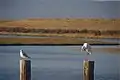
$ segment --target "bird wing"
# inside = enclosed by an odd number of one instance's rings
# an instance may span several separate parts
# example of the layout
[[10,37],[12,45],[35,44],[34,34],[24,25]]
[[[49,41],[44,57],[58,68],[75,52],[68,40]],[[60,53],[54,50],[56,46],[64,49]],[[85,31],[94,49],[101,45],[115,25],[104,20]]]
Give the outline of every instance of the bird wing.
[[84,46],[81,47],[81,53],[84,49]]
[[26,57],[31,58],[24,52],[23,51],[23,55]]

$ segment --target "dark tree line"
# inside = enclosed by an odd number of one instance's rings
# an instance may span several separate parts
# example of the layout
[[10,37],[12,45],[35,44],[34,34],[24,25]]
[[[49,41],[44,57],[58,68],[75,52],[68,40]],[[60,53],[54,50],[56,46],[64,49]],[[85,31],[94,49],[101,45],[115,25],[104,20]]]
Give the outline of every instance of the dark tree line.
[[30,28],[16,27],[0,27],[0,32],[16,32],[29,33],[56,33],[60,34],[65,33],[79,33],[80,31],[79,30],[67,29],[40,29]]
[[59,34],[72,33],[82,33],[80,34],[85,33],[94,34],[95,36],[106,35],[111,35],[120,34],[120,30],[109,30],[105,31],[95,30],[89,30],[85,29],[81,30],[73,29],[40,29],[30,28],[16,27],[0,27],[0,32],[14,32],[18,33],[16,32],[23,33],[55,33]]

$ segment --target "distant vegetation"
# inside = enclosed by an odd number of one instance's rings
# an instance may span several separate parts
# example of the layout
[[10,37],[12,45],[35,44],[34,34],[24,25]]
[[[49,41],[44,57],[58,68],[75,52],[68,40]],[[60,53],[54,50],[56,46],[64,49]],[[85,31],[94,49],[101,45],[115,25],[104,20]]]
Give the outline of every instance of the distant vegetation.
[[72,37],[82,37],[99,38],[120,38],[120,19],[87,19],[71,18],[40,18],[36,19],[32,18],[34,19],[17,20],[10,21],[0,20],[0,34],[10,34],[21,35],[40,36],[55,36]]
[[31,28],[17,27],[0,27],[0,32],[8,32],[13,33],[11,32],[20,33],[40,33],[38,34],[44,33],[53,34],[51,33],[58,34],[63,34],[70,33],[74,34],[72,33],[83,34],[93,34],[95,36],[108,35],[112,35],[110,36],[115,35],[120,35],[120,30],[108,30],[104,31],[96,30],[89,30],[85,29],[81,30],[73,29],[37,29]]

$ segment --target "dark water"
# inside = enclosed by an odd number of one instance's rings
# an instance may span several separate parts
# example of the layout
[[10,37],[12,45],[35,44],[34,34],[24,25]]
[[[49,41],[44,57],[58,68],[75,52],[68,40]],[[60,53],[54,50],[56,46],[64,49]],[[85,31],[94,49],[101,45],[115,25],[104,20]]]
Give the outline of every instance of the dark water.
[[[81,53],[79,49],[80,49],[80,46],[0,46],[0,80],[19,80],[19,50],[22,49],[28,53],[28,55],[32,57],[32,80],[83,80],[82,73],[83,69],[82,71],[83,60],[87,57],[86,56],[84,52]],[[93,54],[88,58],[91,60],[95,60],[95,80],[119,80],[120,78],[120,56],[120,51],[119,46],[93,46]]]

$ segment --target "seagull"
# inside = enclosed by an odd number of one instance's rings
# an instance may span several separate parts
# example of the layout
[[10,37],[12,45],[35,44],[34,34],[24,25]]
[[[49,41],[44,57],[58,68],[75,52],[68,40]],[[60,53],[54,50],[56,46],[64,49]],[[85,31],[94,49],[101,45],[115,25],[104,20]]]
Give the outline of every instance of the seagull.
[[92,52],[90,44],[86,43],[85,42],[81,48],[81,52],[84,51],[88,52],[87,53],[87,55],[91,55]]
[[24,59],[26,59],[30,58],[21,48],[20,53],[20,57]]

